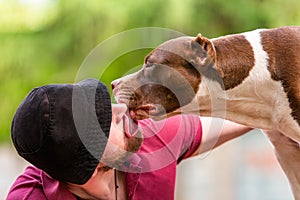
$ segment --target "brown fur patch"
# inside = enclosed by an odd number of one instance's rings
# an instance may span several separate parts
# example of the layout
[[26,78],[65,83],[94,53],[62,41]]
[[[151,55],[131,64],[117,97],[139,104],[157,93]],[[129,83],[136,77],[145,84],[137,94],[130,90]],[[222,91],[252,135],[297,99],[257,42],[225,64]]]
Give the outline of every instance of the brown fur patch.
[[300,27],[281,28],[268,30],[261,32],[263,49],[268,53],[269,58],[269,62],[268,69],[271,74],[271,78],[277,81],[281,81],[285,91],[289,99],[290,107],[292,110],[292,115],[299,125],[300,125],[300,66]]
[[254,57],[254,53],[250,44],[243,35],[231,35],[223,37],[213,40],[213,43],[215,47],[217,57],[216,68],[219,70],[223,71],[224,76],[223,79],[225,90],[231,89],[237,86],[242,83],[245,78],[249,76],[249,73],[253,66],[255,62]]

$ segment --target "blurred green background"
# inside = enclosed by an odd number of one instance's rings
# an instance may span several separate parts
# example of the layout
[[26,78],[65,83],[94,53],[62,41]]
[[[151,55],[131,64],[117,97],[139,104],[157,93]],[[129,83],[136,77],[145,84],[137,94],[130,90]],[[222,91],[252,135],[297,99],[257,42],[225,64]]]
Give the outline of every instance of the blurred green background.
[[[10,126],[13,115],[17,107],[28,92],[34,87],[50,83],[70,83],[75,81],[78,69],[90,51],[103,41],[117,33],[139,27],[159,27],[171,29],[194,36],[200,32],[205,36],[210,38],[232,33],[242,32],[258,28],[269,28],[288,25],[300,25],[300,0],[225,0],[188,0],[184,1],[178,0],[154,0],[150,1],[140,0],[84,0],[0,0],[0,100],[0,142],[10,141]],[[132,67],[140,65],[143,61],[144,57],[151,49],[141,49],[141,50],[129,53],[118,58],[111,64],[106,76],[100,77],[108,86],[112,80],[121,76]]]

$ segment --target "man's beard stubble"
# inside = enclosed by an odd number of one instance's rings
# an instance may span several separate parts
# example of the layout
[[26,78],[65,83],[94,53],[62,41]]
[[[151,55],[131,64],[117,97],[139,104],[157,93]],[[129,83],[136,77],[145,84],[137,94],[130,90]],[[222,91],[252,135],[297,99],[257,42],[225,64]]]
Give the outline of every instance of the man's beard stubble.
[[108,149],[106,149],[100,161],[106,165],[105,169],[108,170],[113,168],[117,169],[121,169],[125,162],[129,160],[134,153],[138,151],[141,145],[143,140],[142,135],[140,131],[138,131],[138,133],[133,137],[129,138],[126,141],[124,149],[120,149],[120,148],[113,144],[108,142],[107,146],[109,145]]

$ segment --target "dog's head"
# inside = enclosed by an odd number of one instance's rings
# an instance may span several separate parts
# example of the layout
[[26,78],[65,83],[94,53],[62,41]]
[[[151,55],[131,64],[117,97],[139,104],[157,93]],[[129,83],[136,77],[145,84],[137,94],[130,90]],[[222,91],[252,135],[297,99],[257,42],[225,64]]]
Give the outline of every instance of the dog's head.
[[194,98],[199,88],[201,80],[201,75],[210,72],[216,57],[214,46],[211,41],[199,34],[197,37],[182,37],[170,40],[162,44],[156,48],[146,56],[143,67],[140,71],[126,76],[112,82],[113,91],[117,101],[120,103],[126,103],[129,107],[132,118],[137,120],[152,117],[161,116],[172,112],[181,107],[190,103]]

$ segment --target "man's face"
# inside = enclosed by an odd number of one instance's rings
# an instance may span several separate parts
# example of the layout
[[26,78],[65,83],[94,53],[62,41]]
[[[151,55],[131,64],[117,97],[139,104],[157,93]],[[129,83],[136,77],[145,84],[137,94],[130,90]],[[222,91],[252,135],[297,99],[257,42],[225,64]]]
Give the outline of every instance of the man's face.
[[126,104],[112,104],[112,121],[110,129],[110,134],[106,148],[102,157],[101,162],[107,166],[112,168],[116,168],[121,167],[125,160],[138,150],[142,142],[141,134],[138,130],[137,123],[131,120],[128,111]]
[[130,119],[127,108],[126,104],[113,104],[112,107],[112,123],[111,123],[109,139],[104,152],[102,156],[101,161],[95,170],[92,176],[85,184],[81,185],[74,184],[70,183],[67,184],[68,189],[73,193],[82,198],[87,199],[102,199],[108,195],[112,195],[107,193],[108,191],[104,188],[107,188],[107,180],[112,180],[110,178],[113,174],[112,168],[120,169],[123,164],[132,154],[138,150],[142,142],[142,138],[140,133],[137,128],[137,124]]

